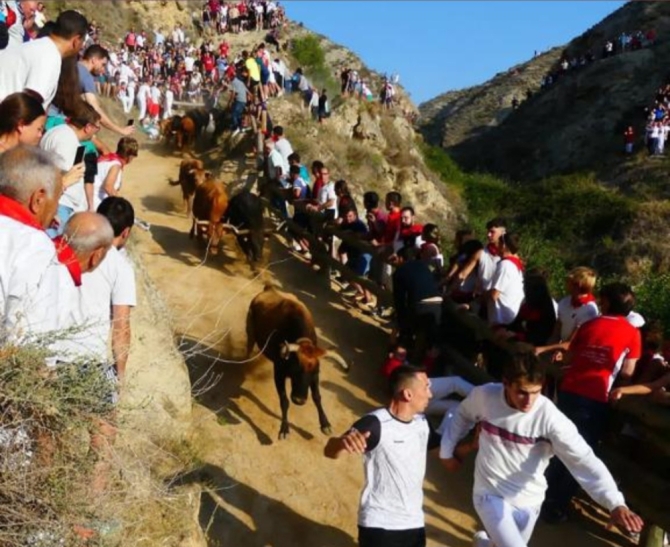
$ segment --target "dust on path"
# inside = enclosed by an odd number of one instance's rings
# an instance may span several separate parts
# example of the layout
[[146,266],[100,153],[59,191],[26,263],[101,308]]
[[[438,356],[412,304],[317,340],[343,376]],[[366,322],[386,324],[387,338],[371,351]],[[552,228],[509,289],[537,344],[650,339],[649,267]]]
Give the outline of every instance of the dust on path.
[[[230,237],[225,237],[226,251],[203,262],[203,252],[187,235],[190,225],[182,208],[180,188],[169,186],[167,180],[176,176],[181,158],[164,152],[158,145],[147,144],[125,174],[122,194],[133,202],[138,216],[152,224],[150,234],[136,229],[132,243],[171,311],[177,341],[188,359],[192,382],[200,404],[194,411],[194,421],[200,437],[209,487],[202,497],[201,524],[208,529],[211,546],[250,547],[274,546],[349,547],[356,545],[356,514],[363,475],[361,462],[355,457],[332,461],[321,455],[326,438],[319,430],[317,414],[311,400],[303,407],[290,406],[291,434],[287,440],[278,442],[279,406],[273,383],[271,363],[261,358],[249,363],[221,362],[246,359],[245,317],[250,300],[261,289],[265,279],[274,279],[284,290],[297,294],[314,314],[321,345],[338,353],[351,367],[348,373],[328,357],[322,360],[321,383],[324,407],[336,434],[344,432],[355,419],[384,401],[384,382],[377,371],[386,350],[387,334],[374,322],[348,310],[334,292],[327,290],[325,281],[275,241],[271,242],[268,271],[256,277],[246,265]],[[471,501],[472,461],[457,475],[447,475],[434,456],[430,456],[425,488],[428,546],[468,547],[477,525]],[[580,523],[551,528],[539,525],[531,545],[550,547],[578,546],[583,547],[628,544],[627,540],[583,518]]]

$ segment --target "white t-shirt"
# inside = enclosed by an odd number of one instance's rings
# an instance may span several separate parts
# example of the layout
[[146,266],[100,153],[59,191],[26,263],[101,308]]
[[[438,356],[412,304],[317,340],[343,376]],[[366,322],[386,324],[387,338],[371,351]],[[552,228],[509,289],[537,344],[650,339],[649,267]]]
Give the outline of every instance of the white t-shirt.
[[620,505],[624,505],[624,498],[606,467],[579,433],[576,426],[548,399],[541,394],[529,412],[522,412],[508,405],[505,398],[503,384],[492,383],[474,388],[468,397],[462,402],[442,437],[439,457],[445,459],[452,458],[457,443],[478,421],[481,426],[478,452],[475,465],[474,495],[496,495],[516,507],[538,507],[543,503],[546,487],[545,471],[552,456],[557,455],[580,484],[595,501],[610,511]]
[[76,327],[67,341],[60,345],[59,352],[65,361],[79,357],[94,357],[98,363],[108,363],[108,344],[111,328],[111,306],[136,306],[136,286],[134,270],[131,263],[124,254],[112,246],[99,266],[92,272],[83,274],[81,287],[78,292],[78,297],[73,301],[70,309],[71,321]]
[[[105,181],[112,167],[117,166],[122,166],[121,162],[116,159],[111,160],[101,161],[98,164],[98,171],[94,180],[94,189],[93,193],[94,199],[94,208],[97,209],[100,204],[108,195],[104,188]],[[123,169],[120,169],[113,186],[115,191],[121,190],[122,182],[122,177]]]
[[[285,138],[279,138],[275,143],[275,148],[281,155],[284,160],[286,166],[289,165],[288,158],[293,152],[292,146],[289,141]],[[288,166],[286,170],[288,171]]]
[[487,248],[484,248],[478,263],[478,284],[479,288],[482,292],[490,290],[492,287],[492,282],[498,263],[500,260],[500,256],[491,254]]
[[[68,124],[62,124],[51,129],[44,135],[40,143],[40,147],[55,154],[55,161],[59,169],[64,172],[68,171],[73,167],[77,149],[81,145],[74,130]],[[88,208],[85,192],[83,178],[74,184],[66,189],[60,199],[58,203],[72,209],[76,212],[86,211]]]
[[510,260],[502,260],[499,261],[496,271],[491,283],[491,288],[500,292],[498,299],[494,301],[489,300],[488,307],[488,319],[490,324],[508,325],[513,322],[517,315],[524,299],[524,283],[522,271]]
[[335,186],[333,182],[329,182],[321,188],[317,197],[319,204],[324,204],[331,200],[333,204],[324,210],[330,210],[334,211],[335,217],[336,219],[337,215],[337,197],[335,191]]
[[423,484],[430,431],[426,418],[423,414],[415,416],[411,422],[403,422],[392,416],[388,410],[384,408],[373,412],[355,424],[371,418],[378,420],[379,429],[375,431],[376,425],[372,428],[368,443],[374,438],[374,447],[367,451],[364,457],[365,484],[361,497],[358,518],[358,526],[394,530],[405,530],[421,528],[425,525],[423,510]]
[[195,59],[189,55],[184,58],[184,67],[187,73],[188,72],[192,72],[194,69]]
[[271,181],[276,179],[275,171],[277,167],[280,167],[282,171],[282,179],[288,175],[288,167],[283,158],[277,149],[273,148],[268,155],[268,168]]
[[45,110],[52,101],[56,93],[61,67],[61,55],[55,43],[49,38],[45,37],[0,51],[0,101],[12,93],[20,92],[27,88],[37,92],[42,96]]
[[558,306],[557,318],[561,323],[561,331],[560,335],[562,341],[568,341],[575,329],[591,319],[596,318],[599,314],[599,310],[596,302],[589,302],[576,308],[571,304],[571,296],[566,296],[559,301]]
[[60,269],[67,271],[58,261],[54,244],[44,231],[27,226],[8,217],[0,215],[0,302],[0,340],[18,343],[29,341],[32,336],[59,330],[58,314],[54,312],[62,306]]
[[119,71],[119,83],[128,83],[135,79],[135,74],[130,66],[124,63],[120,66]]

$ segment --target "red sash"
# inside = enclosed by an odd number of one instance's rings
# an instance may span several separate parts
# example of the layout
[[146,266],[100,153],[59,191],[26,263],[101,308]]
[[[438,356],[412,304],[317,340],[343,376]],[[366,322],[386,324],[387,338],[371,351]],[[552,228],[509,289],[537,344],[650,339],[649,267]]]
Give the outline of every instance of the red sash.
[[571,304],[573,308],[578,308],[591,302],[597,301],[593,294],[586,294],[584,295],[579,295],[571,297]]
[[[4,216],[31,228],[44,232],[43,228],[25,207],[18,202],[0,194],[0,216]],[[71,276],[73,281],[77,287],[81,285],[81,278],[82,274],[80,266],[72,249],[62,238],[57,238],[54,243],[59,262],[67,268]]]
[[508,256],[501,259],[504,260],[508,260],[511,262],[518,268],[519,272],[523,273],[524,269],[524,267],[523,263],[520,258],[519,258],[515,256]]

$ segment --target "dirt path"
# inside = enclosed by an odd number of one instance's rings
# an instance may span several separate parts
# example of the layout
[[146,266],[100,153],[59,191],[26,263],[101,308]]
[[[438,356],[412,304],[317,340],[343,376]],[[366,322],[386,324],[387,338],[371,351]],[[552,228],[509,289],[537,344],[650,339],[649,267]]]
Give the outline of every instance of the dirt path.
[[[190,225],[183,212],[179,188],[168,186],[167,179],[176,176],[180,157],[163,155],[152,143],[143,147],[140,157],[126,170],[123,194],[133,202],[138,216],[152,224],[151,234],[136,229],[134,245],[172,312],[176,336],[187,359],[200,405],[194,415],[203,446],[201,456],[210,488],[203,496],[201,524],[208,529],[210,544],[234,547],[355,546],[357,504],[362,480],[362,464],[354,457],[333,462],[321,456],[326,438],[319,431],[316,411],[311,402],[299,409],[292,405],[288,414],[292,427],[289,440],[278,442],[279,406],[273,385],[271,364],[261,358],[249,363],[225,362],[245,359],[244,321],[250,299],[262,288],[263,280],[269,277],[300,297],[313,312],[322,345],[340,355],[351,367],[348,374],[330,358],[322,361],[322,387],[324,407],[337,435],[344,430],[359,416],[377,406],[383,399],[383,381],[377,371],[385,352],[386,334],[373,320],[352,315],[333,291],[328,291],[323,280],[276,241],[271,242],[269,271],[257,277],[247,268],[230,237],[225,252],[202,263],[202,251],[186,236]],[[469,547],[476,524],[470,498],[472,462],[456,476],[448,476],[431,456],[425,489],[429,546]],[[578,524],[567,524],[556,530],[539,525],[532,545],[550,547],[569,545],[588,547],[628,543],[622,538],[584,519]]]

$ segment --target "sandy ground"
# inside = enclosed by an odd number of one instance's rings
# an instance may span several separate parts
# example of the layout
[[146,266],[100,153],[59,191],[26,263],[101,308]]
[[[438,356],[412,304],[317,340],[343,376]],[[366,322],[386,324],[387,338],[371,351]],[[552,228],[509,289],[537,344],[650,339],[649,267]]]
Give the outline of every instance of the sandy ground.
[[[321,345],[342,357],[351,367],[348,373],[331,358],[322,359],[321,383],[324,407],[336,433],[342,433],[359,416],[380,405],[384,399],[384,381],[377,372],[386,348],[387,333],[375,322],[350,310],[325,281],[274,239],[269,246],[267,271],[254,275],[238,253],[233,238],[225,237],[226,251],[203,262],[203,251],[186,235],[191,224],[184,214],[179,187],[168,186],[168,179],[177,175],[180,156],[165,153],[159,146],[150,143],[143,147],[139,158],[126,170],[122,194],[134,203],[137,215],[153,225],[150,233],[135,230],[133,247],[168,305],[178,345],[186,357],[198,404],[194,410],[194,423],[202,443],[201,455],[209,488],[202,496],[201,525],[208,530],[209,545],[238,547],[355,546],[357,504],[362,481],[362,466],[358,456],[331,462],[321,455],[326,438],[320,431],[314,404],[290,408],[291,437],[278,442],[279,406],[272,380],[272,364],[261,358],[245,363],[245,316],[251,298],[262,289],[263,281],[269,278],[304,301],[315,317]],[[467,547],[478,524],[471,503],[472,461],[457,475],[448,475],[431,454],[425,486],[428,544]],[[530,545],[547,547],[627,545],[629,541],[584,517],[555,529],[539,525]]]

